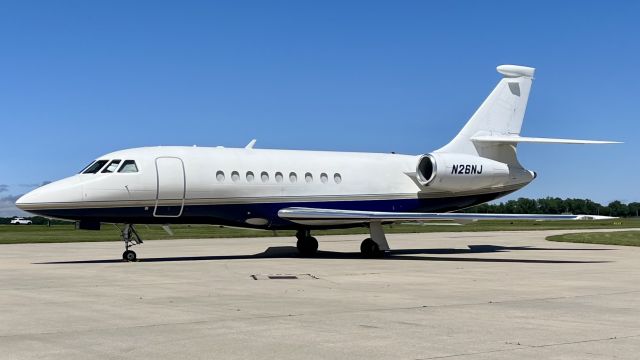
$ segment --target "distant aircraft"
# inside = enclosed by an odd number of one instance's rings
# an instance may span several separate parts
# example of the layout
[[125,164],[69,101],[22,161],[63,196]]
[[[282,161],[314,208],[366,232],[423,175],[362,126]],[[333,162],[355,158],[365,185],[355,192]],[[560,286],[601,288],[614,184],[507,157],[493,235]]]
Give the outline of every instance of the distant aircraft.
[[360,250],[365,257],[377,257],[389,249],[382,224],[396,222],[447,220],[462,222],[484,219],[523,219],[546,220],[592,218],[579,215],[526,215],[454,213],[450,212],[490,201],[520,189],[536,178],[536,173],[525,169],[516,158],[517,143],[605,144],[617,142],[523,137],[520,133],[535,68],[503,64],[496,69],[504,77],[454,139],[440,149],[423,155],[254,149],[255,139],[244,148],[202,147],[149,147],[121,150],[101,156],[76,175],[42,186],[21,197],[15,204],[19,208],[42,216],[78,221],[81,229],[98,230],[101,223],[124,224],[120,233],[125,245],[124,260],[135,261],[137,256],[129,247],[143,242],[134,229],[134,224],[212,224],[263,229],[297,229],[297,248],[302,255],[311,256],[318,250],[318,241],[310,235],[312,230],[319,229],[367,226],[371,235],[361,243]]

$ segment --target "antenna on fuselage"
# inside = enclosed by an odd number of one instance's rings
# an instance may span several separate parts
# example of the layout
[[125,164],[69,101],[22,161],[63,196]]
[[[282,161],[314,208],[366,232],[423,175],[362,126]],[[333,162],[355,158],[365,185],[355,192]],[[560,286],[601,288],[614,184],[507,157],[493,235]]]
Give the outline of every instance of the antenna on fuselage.
[[253,149],[254,146],[256,142],[256,139],[252,139],[245,147],[245,149]]

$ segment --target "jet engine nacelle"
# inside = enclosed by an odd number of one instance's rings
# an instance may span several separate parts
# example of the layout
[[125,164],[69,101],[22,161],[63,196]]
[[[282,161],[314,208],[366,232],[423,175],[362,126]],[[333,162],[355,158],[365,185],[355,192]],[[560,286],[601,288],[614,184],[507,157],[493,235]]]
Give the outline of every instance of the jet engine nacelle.
[[508,165],[504,163],[481,157],[472,155],[444,153],[433,153],[420,156],[418,163],[416,172],[418,181],[424,186],[435,189],[446,191],[474,190],[478,189],[504,185],[510,180],[510,174]]

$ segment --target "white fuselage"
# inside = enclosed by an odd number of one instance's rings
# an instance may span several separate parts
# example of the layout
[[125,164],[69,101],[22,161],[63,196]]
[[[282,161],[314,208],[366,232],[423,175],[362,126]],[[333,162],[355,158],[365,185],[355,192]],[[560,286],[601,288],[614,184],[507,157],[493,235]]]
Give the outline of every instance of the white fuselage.
[[[183,223],[209,223],[270,228],[281,228],[291,224],[277,218],[277,210],[291,205],[385,211],[450,211],[490,200],[526,185],[531,179],[530,172],[520,172],[507,180],[482,189],[466,188],[464,181],[453,191],[422,185],[416,178],[416,166],[421,156],[390,154],[280,150],[191,147],[146,147],[119,151],[101,156],[98,160],[134,160],[139,171],[133,173],[103,172],[76,175],[44,186],[24,196],[18,203],[23,209],[47,216],[77,220],[92,220],[106,222]],[[471,186],[474,178],[468,177]]]

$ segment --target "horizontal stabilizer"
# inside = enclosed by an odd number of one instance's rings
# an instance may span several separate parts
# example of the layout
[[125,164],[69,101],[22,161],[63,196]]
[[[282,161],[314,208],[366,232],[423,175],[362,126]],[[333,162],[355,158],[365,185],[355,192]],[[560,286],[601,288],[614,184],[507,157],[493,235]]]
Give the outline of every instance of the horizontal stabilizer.
[[463,222],[479,220],[598,220],[613,219],[614,217],[586,215],[553,215],[531,214],[512,214],[458,213],[412,213],[365,211],[309,208],[296,207],[281,209],[278,213],[279,217],[293,222],[298,224],[307,225],[351,224],[377,222],[421,222],[449,220]]
[[619,144],[622,142],[612,141],[584,140],[572,139],[543,138],[531,137],[525,137],[509,135],[489,135],[487,136],[475,136],[470,138],[473,142],[490,143],[509,143],[513,144],[522,143],[541,143],[564,144]]

